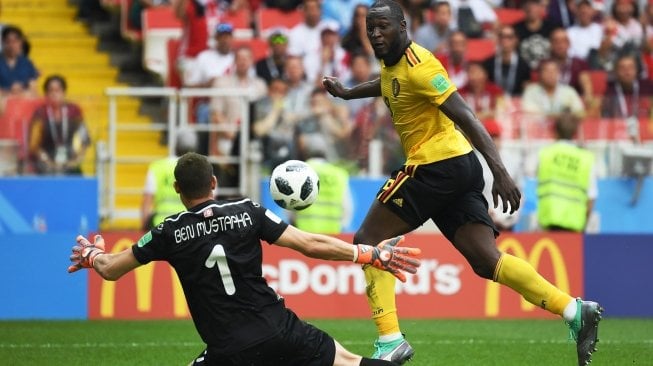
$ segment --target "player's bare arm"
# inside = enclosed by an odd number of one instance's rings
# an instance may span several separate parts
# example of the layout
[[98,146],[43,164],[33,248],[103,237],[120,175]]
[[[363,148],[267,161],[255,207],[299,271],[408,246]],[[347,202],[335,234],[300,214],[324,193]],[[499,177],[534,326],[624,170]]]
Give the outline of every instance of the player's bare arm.
[[351,261],[361,264],[368,264],[391,273],[405,283],[406,278],[404,272],[415,273],[420,264],[418,257],[421,252],[419,248],[401,247],[396,246],[405,240],[403,236],[385,240],[373,247],[365,244],[353,245],[331,236],[309,233],[298,229],[290,224],[274,244],[293,249],[308,257],[320,259],[339,261]]
[[141,265],[134,256],[131,248],[126,249],[118,253],[105,253],[104,239],[100,235],[96,235],[93,243],[89,242],[84,236],[79,235],[77,238],[77,244],[72,249],[73,254],[69,257],[72,263],[68,270],[71,273],[83,268],[92,268],[106,280],[115,281],[125,274]]
[[440,108],[451,120],[455,122],[471,141],[474,146],[479,150],[486,160],[494,176],[494,183],[492,188],[493,204],[496,208],[500,197],[503,204],[504,212],[508,211],[508,203],[510,206],[510,213],[514,213],[520,206],[521,194],[517,186],[508,173],[491,138],[471,109],[458,92],[454,92],[447,99],[440,107]]
[[382,95],[380,83],[380,78],[366,82],[361,83],[351,88],[344,87],[340,81],[336,77],[325,76],[322,81],[325,88],[331,95],[347,100],[371,97],[377,97]]

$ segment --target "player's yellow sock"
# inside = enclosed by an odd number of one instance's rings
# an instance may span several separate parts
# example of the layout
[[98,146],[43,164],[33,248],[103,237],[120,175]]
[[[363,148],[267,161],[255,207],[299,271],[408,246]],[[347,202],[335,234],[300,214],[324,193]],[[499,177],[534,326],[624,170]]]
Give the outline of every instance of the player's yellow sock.
[[367,284],[366,292],[373,319],[375,323],[380,336],[396,333],[400,333],[399,323],[397,314],[395,298],[395,278],[391,273],[377,269],[371,266],[365,266],[364,271]]
[[511,288],[521,294],[528,302],[541,307],[551,312],[562,316],[565,308],[573,299],[570,295],[563,292],[553,285],[539,274],[530,264],[522,259],[506,253],[503,253],[497,264],[494,274],[494,281],[498,282]]

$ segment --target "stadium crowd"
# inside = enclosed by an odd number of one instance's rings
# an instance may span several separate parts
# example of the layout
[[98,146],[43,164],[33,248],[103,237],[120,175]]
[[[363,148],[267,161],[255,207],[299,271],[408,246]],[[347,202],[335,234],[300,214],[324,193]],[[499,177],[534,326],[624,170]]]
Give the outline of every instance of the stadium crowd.
[[[401,0],[410,38],[436,54],[460,92],[492,134],[505,140],[535,138],[553,140],[555,119],[570,113],[582,123],[622,123],[650,119],[653,90],[653,2],[642,0],[450,0]],[[336,76],[348,86],[376,78],[380,69],[366,34],[365,19],[371,0],[129,0],[121,10],[128,13],[129,27],[141,30],[141,11],[153,7],[170,7],[183,26],[174,68],[176,75],[169,75],[162,83],[182,88],[233,87],[248,89],[251,136],[261,143],[266,171],[288,158],[306,159],[313,140],[329,141],[326,158],[358,176],[368,174],[370,145],[382,140],[382,173],[388,173],[404,160],[389,112],[381,98],[344,101],[328,96],[322,85],[322,76]],[[80,172],[78,162],[84,147],[90,143],[87,135],[73,141],[74,131],[66,131],[69,117],[47,112],[52,108],[38,109],[22,136],[5,125],[3,137],[15,137],[27,142],[28,173]],[[0,61],[0,84],[3,110],[15,97],[32,98],[38,96],[38,66],[29,61],[29,47],[20,28],[5,24],[2,34],[2,57]],[[233,97],[196,98],[190,119],[196,123],[224,126],[217,132],[199,134],[198,152],[215,156],[231,156],[238,153],[237,146],[241,101]],[[39,138],[70,134],[67,156],[73,169],[52,168],[57,152],[38,149]],[[111,0],[80,0],[78,20],[91,23],[106,16],[106,7],[119,3]],[[284,17],[299,13],[301,21],[290,27],[262,27],[259,13],[265,9],[279,9]],[[245,37],[229,20],[236,13],[244,16],[250,31]],[[536,174],[534,168],[515,163],[515,178]],[[249,39],[261,39],[267,46],[267,52],[262,54]],[[225,166],[221,173],[227,177],[235,172]],[[33,127],[45,118],[53,123]],[[57,84],[65,91],[65,77]],[[80,110],[67,108],[79,112],[80,126],[84,125]]]

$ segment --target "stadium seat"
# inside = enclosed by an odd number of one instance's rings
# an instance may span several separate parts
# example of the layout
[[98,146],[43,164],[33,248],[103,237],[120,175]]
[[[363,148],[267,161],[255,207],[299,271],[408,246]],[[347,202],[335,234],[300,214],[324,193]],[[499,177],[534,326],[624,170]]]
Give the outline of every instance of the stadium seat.
[[18,146],[18,161],[23,161],[27,158],[28,148],[28,144],[29,124],[35,109],[44,102],[42,98],[27,98],[11,96],[7,98],[4,112],[0,118],[0,139],[12,140],[16,142]]
[[167,77],[164,81],[166,86],[170,87],[181,88],[182,84],[181,79],[176,63],[177,57],[179,53],[180,40],[176,39],[169,39],[167,42]]
[[251,26],[251,16],[249,11],[242,10],[234,12],[231,11],[223,13],[220,19],[220,22],[229,23],[233,26],[234,30],[233,34],[235,39],[249,39],[254,36],[254,32]]
[[170,7],[155,7],[147,9],[143,12],[143,64],[145,68],[159,75],[163,80],[167,80],[169,67],[168,63],[167,46],[168,41],[172,39],[179,39],[182,34],[182,24],[175,16]]
[[589,70],[588,73],[591,81],[593,94],[599,96],[603,96],[607,89],[607,83],[608,75],[606,71],[602,70]]
[[495,53],[495,43],[492,39],[482,38],[475,39],[467,39],[467,56],[468,60],[473,61],[482,61],[488,58],[493,56]]
[[519,9],[505,8],[495,8],[495,12],[497,16],[498,23],[502,25],[512,25],[517,23],[521,21],[525,18],[525,14],[523,10]]
[[283,28],[290,29],[304,20],[304,16],[302,12],[298,10],[295,10],[287,12],[272,8],[260,8],[256,15],[256,27],[261,37],[266,38],[271,31],[276,28]]

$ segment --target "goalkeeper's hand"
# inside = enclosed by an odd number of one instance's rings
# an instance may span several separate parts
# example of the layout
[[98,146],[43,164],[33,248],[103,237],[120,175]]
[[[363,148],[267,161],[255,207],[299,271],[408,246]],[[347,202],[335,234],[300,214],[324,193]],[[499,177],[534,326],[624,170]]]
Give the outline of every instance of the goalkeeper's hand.
[[383,241],[375,247],[363,244],[358,244],[355,253],[354,263],[368,264],[382,270],[390,272],[402,282],[406,281],[405,271],[406,272],[415,274],[421,263],[418,257],[421,252],[419,248],[401,247],[397,247],[398,244],[404,241],[404,236],[397,236],[397,237]]
[[105,245],[104,240],[101,235],[96,235],[92,244],[84,236],[80,235],[76,239],[78,245],[73,246],[72,251],[73,254],[69,257],[72,263],[68,268],[68,272],[72,273],[83,268],[93,268],[93,262],[97,255],[105,253]]

